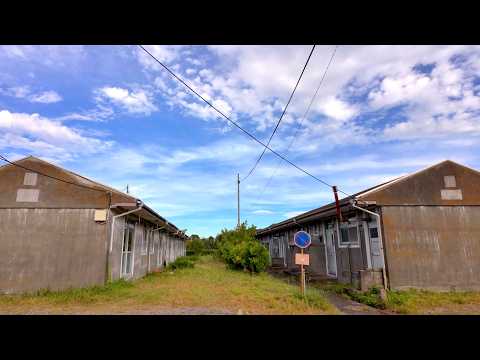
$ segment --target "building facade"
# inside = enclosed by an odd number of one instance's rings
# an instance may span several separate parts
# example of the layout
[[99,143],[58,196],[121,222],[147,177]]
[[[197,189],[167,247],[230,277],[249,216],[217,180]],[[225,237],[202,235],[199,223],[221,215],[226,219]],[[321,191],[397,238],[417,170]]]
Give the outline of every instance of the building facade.
[[139,199],[34,157],[28,157],[10,164],[0,167],[0,293],[12,293],[31,292],[43,289],[57,290],[98,285],[121,278],[134,279],[151,272],[160,270],[178,257],[185,255],[185,233],[151,209]]
[[419,288],[437,290],[472,290],[480,288],[480,172],[448,160],[430,167],[360,192],[351,197],[340,200],[341,220],[336,214],[336,205],[332,203],[257,231],[257,238],[269,248],[273,264],[282,264],[286,270],[295,268],[294,255],[298,250],[293,244],[293,234],[299,230],[308,231],[312,237],[312,244],[307,251],[310,255],[309,272],[314,276],[336,279],[341,282],[354,284],[363,289],[377,284],[392,289]]

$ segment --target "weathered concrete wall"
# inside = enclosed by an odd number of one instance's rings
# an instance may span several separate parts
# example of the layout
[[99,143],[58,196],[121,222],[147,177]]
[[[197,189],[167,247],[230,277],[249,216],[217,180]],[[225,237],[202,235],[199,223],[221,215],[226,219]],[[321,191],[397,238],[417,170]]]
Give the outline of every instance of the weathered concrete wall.
[[94,209],[0,209],[0,292],[7,293],[29,292],[44,289],[58,290],[73,287],[81,287],[104,284],[106,275],[107,228],[105,224],[94,222]]
[[[73,185],[40,175],[36,177],[35,185],[25,185],[25,175],[28,171],[12,165],[8,165],[0,168],[0,204],[0,208],[85,208],[89,209],[93,208],[102,209],[108,208],[109,204],[109,198],[105,191],[99,191],[88,189]],[[34,159],[27,158],[20,163],[26,167],[55,177],[63,180],[101,189],[101,187],[93,184],[86,179],[41,161]],[[17,191],[20,189],[33,190],[38,190],[38,200],[30,202],[17,201]],[[112,203],[121,202],[135,202],[134,198],[129,197],[116,193],[112,193]]]
[[[363,200],[376,201],[377,205],[480,205],[480,194],[479,190],[480,178],[480,173],[476,171],[450,161],[445,161],[404,179],[393,183],[383,188],[360,195],[359,198]],[[461,199],[448,199],[442,196],[442,191],[458,191],[461,195]],[[455,186],[447,187],[445,181],[445,176],[454,176],[455,180]]]
[[382,287],[383,285],[383,275],[382,271],[378,270],[362,270],[359,272],[358,285],[358,289],[365,292],[366,291],[375,286],[379,286]]
[[394,289],[413,287],[443,290],[458,289],[480,289],[480,206],[384,206],[382,210],[386,252],[390,285]]

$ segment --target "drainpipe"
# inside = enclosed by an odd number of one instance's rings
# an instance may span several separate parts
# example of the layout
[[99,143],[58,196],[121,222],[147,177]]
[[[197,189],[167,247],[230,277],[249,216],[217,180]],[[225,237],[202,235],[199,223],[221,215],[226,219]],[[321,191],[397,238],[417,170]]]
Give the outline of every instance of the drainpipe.
[[124,213],[116,215],[112,217],[112,224],[110,242],[110,248],[109,250],[111,254],[113,247],[114,226],[116,218],[122,217],[127,215],[138,211],[142,209],[144,204],[143,203],[140,199],[139,201],[139,207],[133,210],[128,211]]
[[351,200],[350,202],[352,206],[353,207],[376,217],[377,219],[377,224],[380,242],[380,245],[382,249],[382,255],[383,265],[382,272],[384,283],[384,287],[386,291],[387,289],[387,283],[386,270],[385,268],[386,264],[384,250],[383,239],[380,226],[381,224],[380,219],[380,215],[374,212],[365,209],[358,206],[356,206],[356,200]]

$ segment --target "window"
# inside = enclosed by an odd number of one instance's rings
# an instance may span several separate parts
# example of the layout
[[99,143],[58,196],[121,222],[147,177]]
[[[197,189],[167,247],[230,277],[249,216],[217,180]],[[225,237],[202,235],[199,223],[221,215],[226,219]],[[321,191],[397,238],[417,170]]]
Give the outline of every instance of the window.
[[449,176],[444,176],[444,183],[446,188],[455,188],[456,186],[456,180],[455,176],[451,175],[447,175]]
[[33,186],[35,186],[37,183],[37,173],[27,172],[26,172],[24,176],[24,185]]
[[350,224],[346,225],[341,225],[340,228],[340,232],[339,247],[358,247],[360,246],[359,239],[359,233],[358,224]]
[[125,223],[125,228],[124,228],[122,249],[121,268],[121,277],[129,276],[133,274],[133,266],[134,248],[134,244],[135,228],[134,224],[130,223]]
[[39,190],[37,189],[18,189],[17,192],[16,202],[38,202],[39,196]]
[[377,227],[373,227],[369,229],[370,234],[370,238],[378,238],[378,231]]

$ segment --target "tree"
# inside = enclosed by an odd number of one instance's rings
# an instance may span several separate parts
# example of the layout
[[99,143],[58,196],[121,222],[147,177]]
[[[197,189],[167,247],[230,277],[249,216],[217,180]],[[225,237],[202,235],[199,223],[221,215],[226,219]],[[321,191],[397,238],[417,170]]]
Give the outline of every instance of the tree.
[[248,227],[245,221],[241,226],[233,230],[224,229],[217,237],[219,252],[221,257],[222,257],[229,267],[234,268],[247,270],[251,272],[260,272],[265,270],[269,264],[269,255],[267,249],[258,242],[255,237],[257,227],[253,226]]
[[197,235],[193,234],[187,242],[186,246],[186,250],[194,254],[195,255],[202,255],[203,251],[204,251],[205,247],[204,241]]

